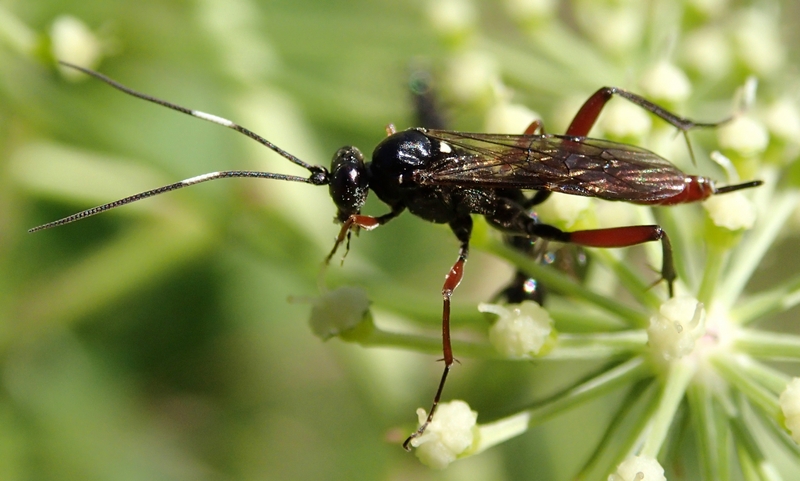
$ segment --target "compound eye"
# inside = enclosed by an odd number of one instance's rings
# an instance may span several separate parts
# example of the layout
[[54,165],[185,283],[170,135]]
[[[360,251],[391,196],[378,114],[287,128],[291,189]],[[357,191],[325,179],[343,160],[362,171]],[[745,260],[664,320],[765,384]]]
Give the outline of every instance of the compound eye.
[[369,181],[362,153],[356,147],[348,146],[338,150],[334,156],[331,165],[329,191],[332,199],[337,207],[337,221],[344,223],[351,215],[359,214],[366,200],[369,189]]

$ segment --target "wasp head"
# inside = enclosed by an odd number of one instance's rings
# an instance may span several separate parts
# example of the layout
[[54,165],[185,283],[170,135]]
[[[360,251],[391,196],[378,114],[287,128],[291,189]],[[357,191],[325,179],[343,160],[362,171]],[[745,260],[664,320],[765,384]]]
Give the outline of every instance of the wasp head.
[[330,195],[337,207],[337,213],[336,218],[338,222],[343,223],[352,215],[359,214],[366,200],[369,189],[369,180],[362,153],[356,147],[348,146],[338,150],[334,156],[331,164],[329,189]]

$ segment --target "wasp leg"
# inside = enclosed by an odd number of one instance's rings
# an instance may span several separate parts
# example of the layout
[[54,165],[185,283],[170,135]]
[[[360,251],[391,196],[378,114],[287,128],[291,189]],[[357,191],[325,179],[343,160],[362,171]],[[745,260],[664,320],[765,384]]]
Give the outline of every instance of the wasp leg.
[[432,420],[437,407],[440,401],[446,380],[450,370],[455,361],[452,350],[450,335],[450,306],[452,294],[461,282],[469,251],[469,244],[472,228],[472,220],[469,215],[449,223],[451,228],[461,244],[457,260],[446,276],[442,290],[443,304],[442,327],[443,351],[443,360],[445,365],[442,376],[433,400],[432,406],[424,423],[404,441],[403,448],[410,451],[410,443],[413,439],[422,435]]
[[617,87],[602,87],[591,96],[583,105],[575,116],[565,134],[569,136],[586,137],[593,126],[606,103],[615,95],[622,97],[659,117],[683,132],[696,128],[713,128],[730,121],[732,117],[713,123],[700,123],[681,117],[642,97]]
[[659,225],[642,225],[600,229],[565,232],[555,227],[544,224],[530,224],[528,228],[528,233],[541,238],[588,247],[613,248],[626,247],[653,241],[662,241],[662,263],[661,276],[667,283],[670,298],[674,295],[674,283],[677,278],[671,244],[665,231]]
[[325,260],[325,265],[329,264],[331,259],[335,254],[341,244],[346,241],[346,247],[343,259],[349,251],[349,247],[351,232],[356,229],[372,230],[388,222],[396,217],[403,212],[404,207],[393,208],[391,212],[378,217],[356,214],[351,216],[343,223],[334,245],[332,249]]

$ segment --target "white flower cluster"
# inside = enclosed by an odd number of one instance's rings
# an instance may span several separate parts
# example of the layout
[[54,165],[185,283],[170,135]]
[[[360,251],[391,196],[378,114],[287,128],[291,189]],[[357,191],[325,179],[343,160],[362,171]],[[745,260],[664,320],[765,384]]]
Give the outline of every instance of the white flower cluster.
[[[80,19],[65,14],[55,19],[51,27],[50,33],[52,54],[57,60],[66,61],[83,67],[92,68],[96,67],[103,55],[103,45],[97,37]],[[73,69],[61,67],[60,71],[67,78],[73,80],[85,77],[81,73]]]
[[616,472],[609,475],[608,481],[666,481],[663,468],[656,459],[648,456],[631,456],[618,465]]
[[[466,402],[458,400],[447,403],[443,403],[438,406],[434,418],[421,436],[412,440],[411,445],[415,448],[415,453],[422,463],[435,469],[444,469],[472,446],[476,436],[477,412],[471,410]],[[427,417],[426,411],[420,407],[417,411],[420,426],[424,423]]]
[[320,297],[315,299],[313,305],[309,322],[315,335],[325,340],[352,330],[362,322],[368,314],[370,302],[365,292],[361,289],[353,287],[342,287],[337,289],[323,293]]
[[482,312],[495,314],[499,317],[490,329],[489,334],[490,341],[497,351],[509,357],[518,358],[538,354],[553,332],[553,322],[547,311],[533,301],[525,301],[519,305],[507,306],[481,303],[477,308]]
[[702,303],[691,297],[675,297],[662,304],[658,314],[651,317],[649,326],[647,330],[649,347],[655,352],[657,357],[668,361],[680,358],[692,352],[696,342],[705,332],[705,310]]
[[800,378],[795,378],[789,383],[786,388],[781,394],[779,400],[781,409],[785,418],[784,422],[786,427],[791,433],[793,440],[800,444]]

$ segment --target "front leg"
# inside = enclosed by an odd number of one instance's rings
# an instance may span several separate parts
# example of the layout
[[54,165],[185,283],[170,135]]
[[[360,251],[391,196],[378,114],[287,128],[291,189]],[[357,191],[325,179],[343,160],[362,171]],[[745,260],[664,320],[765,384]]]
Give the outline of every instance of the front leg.
[[324,261],[327,266],[341,244],[346,240],[346,249],[342,259],[344,259],[349,251],[351,233],[353,229],[357,229],[372,230],[379,226],[384,224],[398,216],[405,210],[405,206],[401,205],[393,207],[391,212],[378,217],[356,214],[352,215],[343,223],[334,245],[332,249]]
[[449,224],[455,235],[461,243],[457,260],[446,276],[442,290],[443,304],[442,327],[443,351],[444,370],[428,415],[424,423],[404,441],[403,448],[410,451],[410,444],[413,439],[422,435],[432,420],[437,407],[439,403],[448,374],[455,361],[452,350],[450,335],[450,307],[452,294],[462,280],[464,268],[469,252],[469,242],[473,225],[471,217],[468,215],[453,221]]

